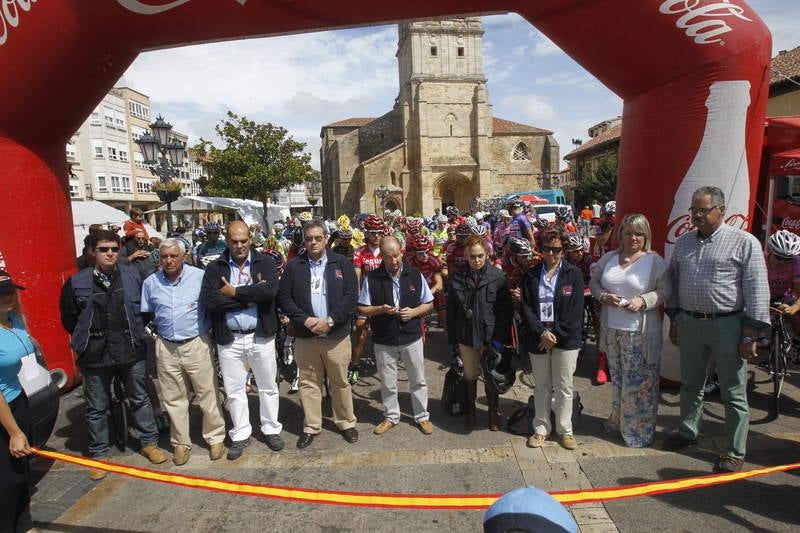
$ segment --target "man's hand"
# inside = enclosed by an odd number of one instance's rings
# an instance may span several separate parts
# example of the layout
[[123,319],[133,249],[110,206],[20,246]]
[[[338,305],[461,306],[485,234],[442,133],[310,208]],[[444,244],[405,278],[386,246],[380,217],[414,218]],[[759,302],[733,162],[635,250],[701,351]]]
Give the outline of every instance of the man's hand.
[[317,335],[325,335],[329,332],[331,328],[328,324],[327,317],[319,318],[316,324],[312,330],[313,333]]
[[304,322],[305,327],[313,332],[314,329],[320,319],[316,317],[308,317]]
[[678,346],[678,336],[677,323],[673,320],[671,320],[670,323],[669,333],[669,337],[670,341],[673,345]]
[[511,298],[514,305],[517,305],[521,303],[521,288],[510,289]]
[[557,339],[554,333],[548,330],[545,330],[540,337],[539,349],[547,351],[554,347],[557,342]]
[[128,255],[128,260],[131,261],[141,258],[146,258],[150,257],[151,253],[149,251],[143,250],[136,250],[136,251]]
[[221,278],[223,282],[223,286],[219,290],[222,295],[227,297],[234,298],[236,294],[236,288],[229,283],[227,279],[224,276]]
[[416,317],[416,312],[414,308],[405,307],[398,310],[398,314],[400,318],[404,323]]
[[397,314],[398,308],[390,305],[388,304],[384,304],[381,306],[382,310],[382,314],[394,315]]

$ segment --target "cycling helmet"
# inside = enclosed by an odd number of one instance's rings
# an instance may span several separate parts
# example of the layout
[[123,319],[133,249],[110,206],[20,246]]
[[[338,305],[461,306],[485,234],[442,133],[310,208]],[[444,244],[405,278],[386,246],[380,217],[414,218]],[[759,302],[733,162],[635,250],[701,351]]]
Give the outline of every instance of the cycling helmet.
[[339,239],[352,239],[353,235],[352,231],[349,227],[346,229],[342,229],[338,230],[337,237]]
[[478,224],[470,227],[470,230],[473,235],[484,236],[486,236],[488,232],[487,227],[481,224]]
[[402,212],[398,209],[396,209],[390,213],[391,217],[396,219],[403,216]]
[[560,206],[556,208],[554,212],[556,219],[561,220],[566,220],[569,218],[570,212],[568,207],[564,206]]
[[506,205],[509,209],[514,208],[521,208],[523,207],[523,203],[518,199],[509,199]]
[[274,230],[283,231],[285,228],[284,224],[280,222],[276,222],[273,226]]
[[477,226],[478,224],[477,220],[472,216],[471,215],[466,217],[465,222],[468,226],[469,225],[471,228]]
[[787,259],[800,255],[800,236],[797,235],[787,230],[780,230],[768,238],[768,247],[776,256]]
[[614,215],[616,211],[616,202],[614,201],[608,201],[604,206],[604,210],[605,214]]
[[499,212],[499,216],[502,218],[511,218],[511,216],[507,209],[500,209]]
[[449,206],[446,208],[446,212],[447,216],[457,216],[460,214],[459,209],[454,206]]
[[509,237],[508,242],[510,249],[511,254],[519,256],[528,256],[532,255],[532,250],[530,242],[527,240],[511,236],[513,237]]
[[494,342],[485,349],[481,363],[484,380],[486,385],[493,388],[500,394],[506,393],[514,385],[516,378],[516,367],[514,359],[514,353],[512,349],[505,346],[499,347],[497,342]]
[[427,236],[419,234],[412,238],[409,243],[410,248],[415,252],[421,252],[423,251],[428,252],[433,250],[433,244]]
[[204,226],[204,228],[206,232],[213,231],[219,232],[221,230],[221,226],[218,222],[214,221],[208,221]]
[[485,216],[483,212],[479,211],[475,213],[474,212],[474,217],[477,221],[481,221],[483,220]]
[[420,233],[422,228],[422,224],[420,220],[413,218],[409,218],[407,224],[407,229],[412,235]]
[[445,224],[449,221],[448,220],[447,216],[443,215],[439,215],[439,216],[435,218],[436,223],[439,224]]
[[302,227],[296,226],[292,232],[291,240],[294,245],[298,248],[302,247],[304,243],[304,237]]
[[578,251],[585,251],[585,242],[583,237],[579,234],[572,233],[574,234],[570,234],[566,250],[567,252]]
[[466,236],[464,237],[471,235],[472,233],[471,229],[469,225],[465,223],[461,223],[456,226],[455,231],[456,236]]
[[280,252],[272,249],[267,249],[262,252],[269,256],[274,260],[276,269],[279,273],[283,271],[285,264],[284,259]]
[[350,219],[346,214],[342,214],[337,220],[337,223],[340,228],[349,228],[350,226]]
[[384,231],[384,224],[383,220],[373,215],[369,215],[364,222],[364,227],[366,231]]

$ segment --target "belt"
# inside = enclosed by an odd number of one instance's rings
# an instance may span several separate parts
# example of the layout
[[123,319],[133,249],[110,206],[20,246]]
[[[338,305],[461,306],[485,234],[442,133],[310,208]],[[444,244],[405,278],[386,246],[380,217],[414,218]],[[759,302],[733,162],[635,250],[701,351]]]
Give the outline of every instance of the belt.
[[255,332],[256,331],[255,329],[243,330],[232,330],[234,329],[230,330],[232,333],[241,334],[251,334]]
[[544,326],[547,328],[553,328],[554,326],[554,322],[542,322],[543,326]]
[[728,312],[712,313],[694,312],[696,311],[683,310],[683,312],[693,317],[701,320],[705,320],[725,317],[737,314],[743,311],[741,310],[737,310]]
[[164,337],[161,337],[162,340],[180,345],[186,344],[187,343],[197,338],[197,336],[196,336],[181,340],[176,340],[168,339]]

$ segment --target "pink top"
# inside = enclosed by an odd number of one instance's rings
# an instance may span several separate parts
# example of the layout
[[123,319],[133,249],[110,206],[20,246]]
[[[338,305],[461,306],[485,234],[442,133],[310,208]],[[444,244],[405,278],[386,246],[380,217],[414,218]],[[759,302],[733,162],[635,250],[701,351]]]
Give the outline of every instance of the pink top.
[[800,256],[796,256],[790,261],[786,261],[778,262],[774,265],[770,265],[768,257],[768,252],[765,252],[765,259],[767,262],[768,280],[771,300],[779,300],[791,293],[795,280],[800,281]]

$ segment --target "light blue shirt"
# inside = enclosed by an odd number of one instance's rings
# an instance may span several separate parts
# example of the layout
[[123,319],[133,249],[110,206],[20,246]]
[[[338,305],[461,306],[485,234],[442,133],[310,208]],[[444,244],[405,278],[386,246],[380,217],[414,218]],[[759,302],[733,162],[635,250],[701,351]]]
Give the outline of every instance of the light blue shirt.
[[325,277],[325,273],[327,262],[327,254],[324,254],[319,260],[315,261],[308,256],[308,261],[310,272],[311,302],[315,317],[324,318],[328,316],[327,285]]
[[209,320],[200,302],[200,294],[204,271],[198,268],[184,264],[178,278],[173,282],[166,277],[163,271],[159,271],[145,279],[142,290],[141,307],[141,312],[151,312],[155,314],[154,323],[160,336],[166,339],[176,341],[189,339],[206,333],[209,328]]
[[[421,295],[420,300],[420,304],[425,304],[433,301],[433,295],[427,283],[420,274]],[[369,289],[368,275],[364,280],[364,282],[359,297],[359,305],[371,306],[371,299]],[[400,298],[400,277],[402,273],[402,266],[396,277],[392,276],[394,306],[398,306]]]
[[11,329],[0,328],[0,391],[8,403],[14,400],[22,393],[22,386],[18,376],[22,366],[22,358],[34,352],[34,347],[21,319],[12,313],[11,317]]
[[[546,276],[547,268],[544,264],[540,275],[539,291],[540,320],[550,322],[554,322],[554,313],[555,289],[563,263],[563,259],[558,265],[552,278],[549,281]],[[549,311],[549,315],[552,319],[545,320],[544,317],[548,315],[544,312],[545,306],[550,306]]]
[[[247,331],[256,329],[258,319],[256,303],[251,303],[245,308],[238,311],[225,313],[227,326],[230,330]],[[230,259],[229,263],[231,271],[230,276],[229,283],[235,287],[251,285],[253,283],[251,275],[251,262],[252,252],[241,269],[236,261]]]

